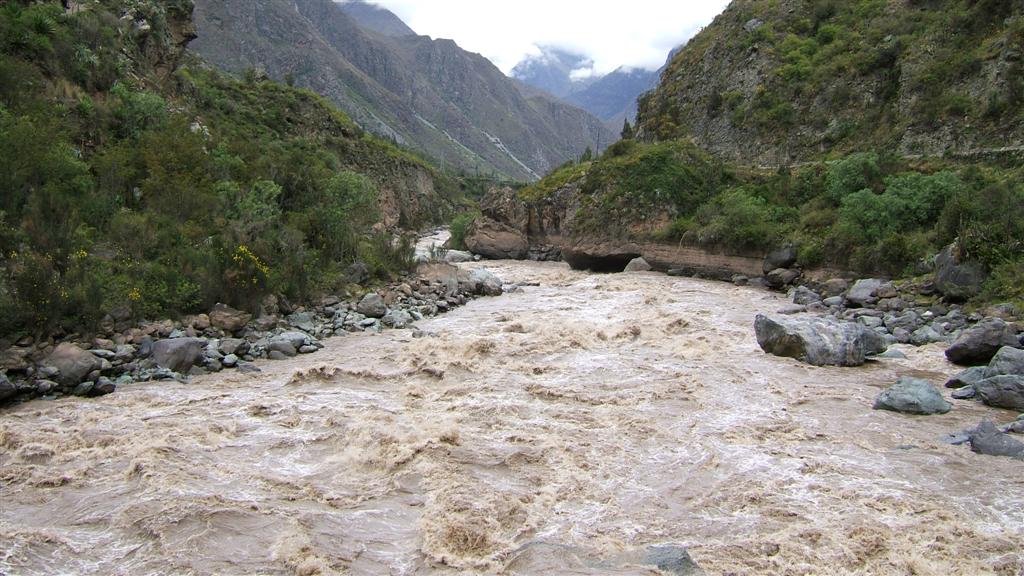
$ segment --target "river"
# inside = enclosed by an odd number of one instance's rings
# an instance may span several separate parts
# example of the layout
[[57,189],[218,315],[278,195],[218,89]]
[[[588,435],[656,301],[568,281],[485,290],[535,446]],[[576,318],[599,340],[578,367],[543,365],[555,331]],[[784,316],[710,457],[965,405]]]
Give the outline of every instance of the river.
[[490,262],[485,265],[508,282],[537,283],[501,297],[478,299],[452,312],[418,324],[428,337],[397,331],[332,338],[319,353],[260,365],[262,374],[221,373],[180,382],[129,385],[104,398],[31,402],[0,413],[0,574],[295,574],[655,574],[631,559],[649,544],[678,543],[710,574],[994,574],[1016,576],[1024,573],[1024,469],[1019,461],[983,456],[941,442],[942,435],[976,425],[983,416],[1005,422],[1017,416],[963,401],[947,415],[916,417],[871,410],[873,397],[903,374],[942,380],[957,369],[945,362],[942,346],[899,347],[909,358],[883,360],[858,368],[818,368],[761,353],[751,329],[755,313],[780,309],[784,298],[758,289],[652,273],[592,275],[556,263]]

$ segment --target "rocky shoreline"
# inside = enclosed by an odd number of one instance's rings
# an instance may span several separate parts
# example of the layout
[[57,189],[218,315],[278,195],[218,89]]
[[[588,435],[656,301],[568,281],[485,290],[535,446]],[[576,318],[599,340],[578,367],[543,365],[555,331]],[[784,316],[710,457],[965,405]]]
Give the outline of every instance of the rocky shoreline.
[[131,383],[164,380],[184,380],[191,376],[231,370],[259,372],[255,360],[278,360],[318,351],[322,339],[360,332],[377,332],[387,329],[412,329],[416,338],[426,335],[415,329],[415,321],[445,313],[477,297],[499,295],[516,287],[505,285],[487,269],[462,270],[449,263],[422,259],[415,273],[399,282],[356,296],[327,296],[308,306],[294,306],[276,297],[266,298],[257,316],[218,303],[209,313],[188,316],[176,321],[168,319],[135,324],[108,317],[97,336],[86,338],[77,335],[37,342],[27,336],[0,352],[0,405],[38,398],[53,399],[69,395],[90,397],[103,396]]

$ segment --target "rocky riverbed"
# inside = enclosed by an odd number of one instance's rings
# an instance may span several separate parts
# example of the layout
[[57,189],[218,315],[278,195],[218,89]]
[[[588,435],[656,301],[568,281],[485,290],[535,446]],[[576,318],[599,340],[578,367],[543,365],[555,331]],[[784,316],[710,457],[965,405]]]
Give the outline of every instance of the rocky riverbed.
[[[950,399],[950,389],[939,392],[954,408],[945,414],[914,416],[872,408],[877,397],[901,377],[942,383],[962,370],[946,360],[947,343],[891,344],[892,354],[855,367],[818,366],[761,352],[753,330],[754,317],[791,305],[786,295],[754,288],[647,272],[607,275],[576,272],[559,263],[489,262],[485,266],[521,289],[498,297],[476,299],[442,316],[415,321],[416,328],[359,332],[325,340],[319,353],[253,362],[260,372],[224,371],[181,381],[139,382],[102,398],[75,397],[16,405],[0,418],[0,573],[279,574],[573,573],[577,574],[698,573],[693,561],[709,574],[1020,574],[1024,566],[1024,476],[1019,460],[976,454],[943,438],[987,419],[1005,426],[1018,412]],[[467,273],[485,264],[465,263]]]

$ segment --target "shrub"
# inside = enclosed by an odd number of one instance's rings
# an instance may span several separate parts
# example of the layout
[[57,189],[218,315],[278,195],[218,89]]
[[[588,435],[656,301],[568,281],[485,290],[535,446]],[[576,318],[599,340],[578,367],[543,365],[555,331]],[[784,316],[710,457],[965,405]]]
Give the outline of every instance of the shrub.
[[866,152],[853,154],[829,165],[825,179],[825,187],[828,197],[837,204],[847,195],[862,190],[870,188],[877,188],[881,183],[882,175],[877,154],[873,152]]
[[467,230],[470,225],[480,214],[476,212],[467,212],[458,215],[450,222],[450,230],[451,236],[450,241],[450,245],[454,250],[466,250],[465,237]]
[[785,230],[777,215],[765,200],[741,188],[727,191],[717,196],[699,209],[695,219],[703,226],[697,233],[702,244],[718,244],[737,250],[757,250],[776,244],[782,237]]

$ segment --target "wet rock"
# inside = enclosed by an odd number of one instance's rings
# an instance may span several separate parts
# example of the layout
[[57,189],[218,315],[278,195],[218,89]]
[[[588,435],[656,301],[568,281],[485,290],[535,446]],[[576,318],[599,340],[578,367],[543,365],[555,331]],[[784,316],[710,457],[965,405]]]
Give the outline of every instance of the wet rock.
[[247,352],[249,347],[248,342],[242,339],[232,338],[226,338],[221,340],[218,349],[220,353],[226,356],[229,355],[243,355]]
[[221,364],[226,368],[233,368],[237,366],[239,362],[239,358],[234,354],[228,354],[221,360]]
[[407,328],[413,324],[413,317],[410,313],[403,310],[392,310],[381,319],[381,321],[384,325],[392,328],[401,329]]
[[987,405],[995,407],[1017,410],[1024,410],[1024,376],[1018,375],[1002,375],[985,379],[973,385],[979,398]]
[[655,566],[659,570],[675,576],[704,576],[704,572],[692,558],[685,547],[671,544],[655,545],[647,547],[642,564]]
[[378,293],[369,293],[364,296],[357,305],[356,309],[358,313],[370,318],[381,318],[387,313],[387,307],[383,298]]
[[58,373],[55,379],[60,383],[66,386],[75,386],[85,379],[89,373],[100,368],[101,364],[101,359],[90,353],[70,343],[61,343],[56,348],[41,364],[57,369]]
[[473,255],[469,252],[457,250],[448,250],[444,257],[444,261],[452,264],[469,262],[473,261]]
[[958,400],[967,400],[974,399],[977,394],[976,389],[972,386],[966,386],[955,390],[951,393],[951,397]]
[[825,298],[822,302],[825,306],[831,307],[841,307],[845,303],[845,299],[841,296],[830,296],[832,297]]
[[972,386],[977,383],[986,378],[987,367],[972,367],[959,373],[948,380],[945,385],[946,388],[962,388],[966,386]]
[[980,293],[982,285],[986,277],[983,270],[978,266],[972,263],[962,261],[954,244],[945,248],[935,257],[935,288],[949,299],[959,301],[966,300]]
[[270,349],[267,356],[269,360],[279,361],[288,359],[297,355],[297,351],[289,345],[286,350],[282,345],[278,344],[277,349]]
[[1008,346],[1016,348],[1020,346],[1014,328],[1003,320],[996,318],[986,318],[965,330],[946,351],[946,357],[953,363],[964,365],[974,365],[988,363],[1002,347]]
[[890,349],[878,354],[873,356],[874,358],[883,359],[907,359],[907,355],[898,350]]
[[0,373],[0,404],[13,398],[17,395],[18,391],[17,387],[10,381],[5,373]]
[[990,421],[982,421],[974,430],[968,431],[969,440],[972,451],[980,454],[1013,458],[1024,460],[1024,443],[1017,440],[1002,432]]
[[776,313],[782,315],[794,315],[804,313],[808,310],[807,306],[793,304],[795,305],[790,305],[784,306],[775,311]]
[[158,366],[182,374],[188,373],[192,367],[202,362],[207,344],[206,340],[198,338],[178,338],[157,341],[153,344],[152,355]]
[[801,275],[798,270],[778,268],[771,271],[765,276],[765,280],[769,287],[776,289],[782,289],[796,281]]
[[902,413],[924,415],[948,413],[953,406],[944,399],[939,391],[933,384],[926,380],[908,377],[898,379],[894,385],[880,394],[874,402],[873,408],[877,410],[888,410]]
[[846,299],[850,304],[860,307],[868,306],[875,303],[878,299],[876,293],[884,283],[881,279],[860,279],[855,282],[846,295]]
[[111,379],[104,377],[100,377],[93,387],[92,392],[93,396],[100,396],[112,393],[116,390],[116,385]]
[[799,305],[807,305],[823,301],[820,295],[805,286],[800,286],[795,289],[793,296],[793,303]]
[[859,366],[863,364],[869,354],[881,353],[886,348],[881,336],[856,323],[842,322],[829,318],[770,318],[764,315],[758,315],[755,320],[755,328],[758,344],[765,352],[779,356],[794,358],[813,365]]
[[844,295],[849,288],[849,281],[842,278],[833,278],[826,281],[821,287],[821,293],[828,297],[839,297]]
[[252,320],[252,315],[247,313],[230,307],[221,303],[217,303],[209,314],[209,321],[212,326],[229,333],[233,333],[245,327]]
[[749,277],[742,275],[738,274],[732,276],[731,281],[735,286],[747,286],[750,281]]
[[310,333],[315,332],[314,314],[307,312],[301,312],[299,313],[294,313],[288,316],[287,319],[289,326],[293,327],[305,332]]
[[998,351],[984,370],[985,377],[991,377],[1003,375],[1024,375],[1024,350],[1010,347],[1003,347]]
[[930,326],[923,326],[912,333],[910,337],[910,342],[916,346],[922,346],[927,344],[945,341],[945,337],[932,327]]
[[94,385],[94,383],[90,381],[86,381],[80,383],[73,388],[72,395],[80,397],[87,397],[91,395]]
[[238,366],[238,371],[241,373],[251,374],[258,373],[262,372],[262,370],[254,364],[250,362],[240,362]]
[[651,266],[643,257],[639,257],[630,261],[625,267],[624,272],[643,272],[652,270]]
[[486,269],[477,269],[470,272],[466,286],[466,291],[474,294],[490,296],[500,296],[503,292],[501,280],[496,277],[493,273]]

